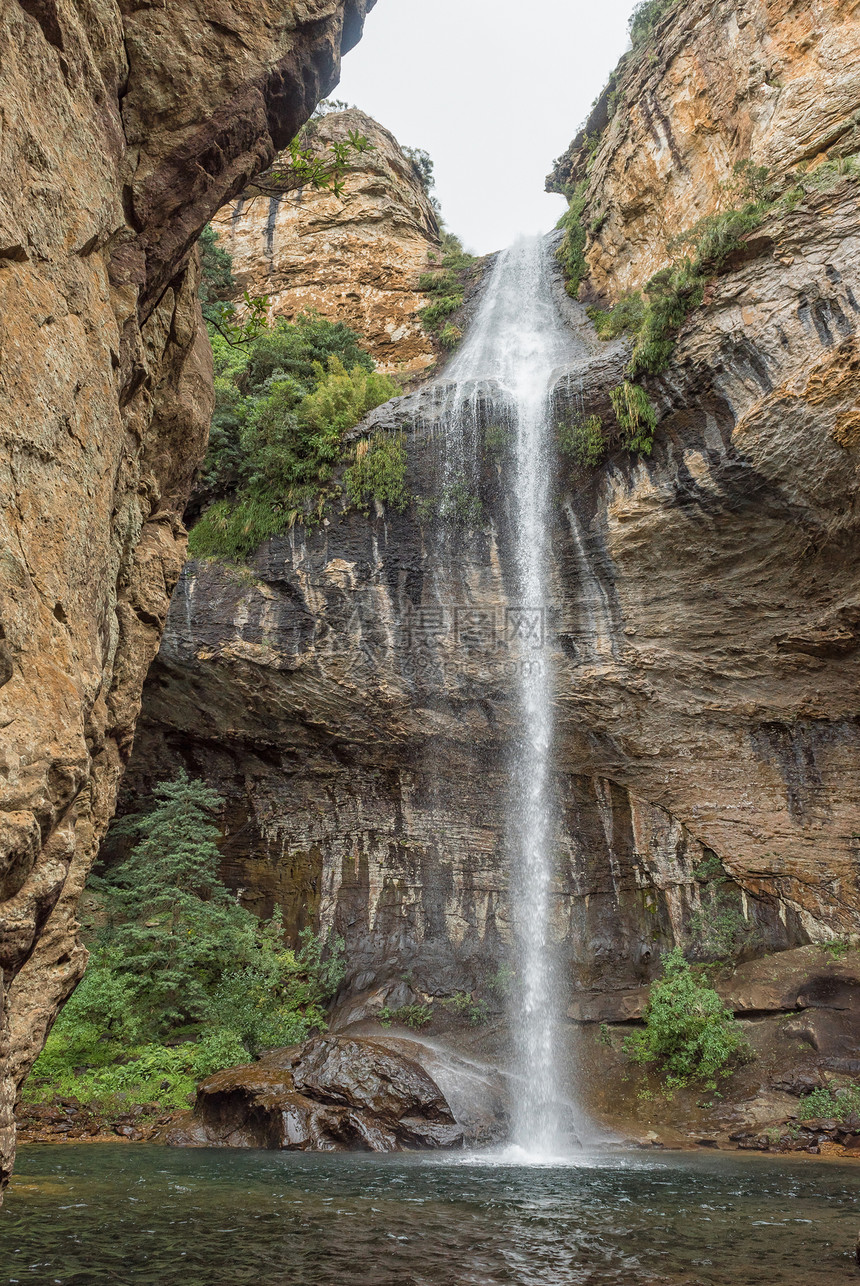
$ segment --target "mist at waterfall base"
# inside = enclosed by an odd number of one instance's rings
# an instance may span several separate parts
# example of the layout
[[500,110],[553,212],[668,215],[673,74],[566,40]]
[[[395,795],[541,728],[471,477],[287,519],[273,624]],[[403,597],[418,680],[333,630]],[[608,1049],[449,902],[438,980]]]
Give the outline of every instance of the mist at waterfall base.
[[457,1164],[460,1153],[382,1156],[170,1149],[147,1145],[23,1146],[0,1224],[0,1283],[76,1286],[374,1286],[739,1286],[824,1286],[854,1274],[850,1252],[856,1236],[856,1171],[851,1165],[738,1154],[592,1156],[589,1166],[533,1168]]
[[461,478],[466,487],[477,490],[481,455],[481,407],[489,403],[512,440],[509,600],[536,627],[511,640],[517,659],[512,697],[517,728],[508,756],[507,844],[515,971],[509,1005],[514,1054],[512,1082],[513,1124],[509,1160],[542,1162],[568,1154],[581,1132],[582,1114],[561,1092],[556,1043],[558,1012],[551,935],[551,903],[556,813],[552,790],[554,711],[552,663],[546,632],[551,616],[549,576],[550,481],[555,452],[550,397],[557,375],[571,357],[575,341],[559,314],[553,292],[552,244],[547,238],[521,238],[498,257],[465,342],[444,373],[445,383],[454,385],[444,433],[447,485]]

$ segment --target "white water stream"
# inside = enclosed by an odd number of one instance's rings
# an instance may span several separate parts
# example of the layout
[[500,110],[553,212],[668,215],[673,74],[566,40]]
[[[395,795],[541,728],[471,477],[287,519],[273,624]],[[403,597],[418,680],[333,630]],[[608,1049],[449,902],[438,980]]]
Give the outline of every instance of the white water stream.
[[553,460],[550,396],[556,374],[571,350],[572,339],[557,310],[551,290],[551,248],[543,238],[522,240],[500,255],[465,343],[445,373],[456,385],[455,401],[463,410],[449,422],[460,429],[460,447],[454,449],[455,468],[464,468],[464,437],[477,434],[475,408],[481,399],[490,400],[513,436],[512,557],[514,578],[508,593],[516,613],[509,618],[518,663],[516,678],[519,734],[511,748],[508,817],[511,901],[516,941],[516,976],[511,997],[511,1015],[517,1066],[513,1142],[526,1155],[537,1158],[555,1156],[567,1149],[566,1111],[559,1083],[551,935],[551,900],[555,819],[551,771],[554,723],[550,648],[545,645],[549,614],[549,491]]

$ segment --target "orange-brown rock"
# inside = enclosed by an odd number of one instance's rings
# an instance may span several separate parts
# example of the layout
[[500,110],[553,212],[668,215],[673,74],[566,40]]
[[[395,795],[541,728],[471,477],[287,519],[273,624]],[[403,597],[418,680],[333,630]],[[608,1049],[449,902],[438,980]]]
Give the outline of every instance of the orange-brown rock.
[[181,513],[205,441],[211,407],[211,355],[200,321],[193,246],[206,220],[273,159],[337,79],[341,49],[356,41],[369,0],[269,0],[229,5],[180,0],[169,6],[107,0],[72,6],[53,0],[8,0],[0,14],[0,120],[4,181],[0,194],[0,467],[3,500],[0,522],[0,963],[7,987],[0,1086],[0,1182],[8,1172],[14,1140],[11,1112],[17,1086],[39,1050],[58,1006],[80,976],[86,957],[76,938],[75,903],[113,804],[118,779],[130,749],[143,679],[155,650],[185,549]]
[[341,192],[305,190],[297,195],[268,196],[251,187],[213,220],[221,242],[233,258],[235,276],[241,291],[270,299],[270,314],[291,320],[302,311],[312,311],[355,328],[383,371],[416,374],[433,365],[436,355],[432,341],[423,330],[418,312],[428,301],[418,290],[419,276],[441,258],[437,217],[415,168],[391,134],[366,114],[353,109],[328,115],[312,123],[311,141],[323,152],[332,141],[344,141],[351,130],[368,138],[373,150],[354,159]]
[[[667,242],[729,200],[722,186],[731,179],[735,162],[749,160],[780,177],[799,164],[848,155],[860,148],[860,14],[851,0],[696,0],[671,7],[650,40],[624,57],[586,125],[551,173],[547,185],[556,192],[588,176],[586,225],[594,226],[586,252],[590,291],[613,299],[642,286],[667,260]],[[600,141],[592,159],[584,136]]]

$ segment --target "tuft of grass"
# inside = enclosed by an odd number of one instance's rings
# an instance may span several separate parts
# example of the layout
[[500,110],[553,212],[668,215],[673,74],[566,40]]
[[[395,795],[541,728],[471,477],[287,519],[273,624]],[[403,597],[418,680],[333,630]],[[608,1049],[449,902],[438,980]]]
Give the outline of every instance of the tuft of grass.
[[410,497],[405,485],[407,457],[402,433],[397,435],[378,433],[369,439],[364,439],[356,445],[354,461],[344,473],[344,484],[348,498],[357,508],[367,511],[371,500],[375,499],[402,512],[408,505]]
[[429,1024],[433,1018],[432,1006],[415,1003],[394,1009],[387,1006],[382,1007],[379,1012],[379,1022],[384,1027],[389,1027],[395,1023],[407,1026],[413,1029],[417,1030]]
[[640,386],[625,380],[623,383],[610,391],[610,400],[621,432],[622,444],[631,452],[642,455],[650,455],[653,447],[653,437],[656,426],[656,413],[644,389]]
[[797,1114],[800,1120],[823,1119],[833,1119],[842,1124],[851,1116],[860,1115],[860,1083],[852,1084],[834,1091],[829,1088],[817,1089],[800,1099]]

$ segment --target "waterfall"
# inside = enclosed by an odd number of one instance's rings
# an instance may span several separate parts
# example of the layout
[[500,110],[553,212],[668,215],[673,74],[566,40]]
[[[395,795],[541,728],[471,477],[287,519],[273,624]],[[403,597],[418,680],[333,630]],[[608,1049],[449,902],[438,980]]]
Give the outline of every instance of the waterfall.
[[553,681],[549,646],[543,646],[549,619],[549,530],[550,482],[554,460],[551,397],[554,380],[574,342],[556,309],[551,282],[551,246],[544,238],[523,239],[499,256],[466,341],[445,374],[456,386],[449,426],[451,467],[445,472],[469,472],[469,455],[477,449],[479,405],[490,403],[511,436],[510,582],[509,600],[519,614],[512,617],[507,640],[516,649],[515,702],[517,731],[510,749],[507,841],[510,857],[511,908],[516,940],[515,979],[510,1002],[516,1062],[513,1142],[530,1155],[551,1156],[564,1150],[565,1121],[558,1081],[551,933],[551,898],[555,821],[551,771],[553,740]]

